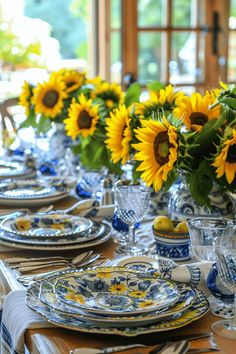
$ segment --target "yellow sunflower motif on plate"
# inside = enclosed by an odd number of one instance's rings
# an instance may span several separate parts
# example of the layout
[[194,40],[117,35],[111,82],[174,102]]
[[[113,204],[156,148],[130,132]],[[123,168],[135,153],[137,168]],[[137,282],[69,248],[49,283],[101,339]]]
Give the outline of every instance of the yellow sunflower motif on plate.
[[139,143],[131,145],[138,151],[135,155],[134,159],[141,162],[136,171],[142,171],[141,177],[148,187],[153,184],[155,191],[159,190],[167,179],[168,173],[172,170],[177,159],[178,148],[177,129],[169,123],[165,117],[163,117],[163,122],[154,121],[152,120],[142,121],[142,127],[135,130],[136,138],[141,142]]
[[139,309],[140,308],[147,308],[156,304],[155,303],[153,300],[146,300],[141,302],[138,304]]
[[118,284],[114,284],[109,287],[109,291],[112,293],[123,293],[127,291],[127,287],[123,284],[121,283],[116,283]]
[[61,76],[61,80],[65,83],[66,89],[64,90],[68,93],[72,92],[80,88],[85,82],[85,73],[81,72],[78,72],[74,70],[68,70],[70,71],[65,71]]
[[70,292],[65,296],[65,300],[66,299],[70,300],[74,302],[74,301],[80,304],[85,304],[85,297],[82,295]]
[[24,84],[23,84],[21,93],[19,99],[19,104],[25,108],[25,114],[28,115],[30,110],[31,100],[32,94],[32,90],[30,84],[26,81],[24,81]]
[[183,119],[183,122],[187,128],[187,129],[196,131],[200,132],[205,124],[210,120],[214,119],[219,117],[220,113],[220,105],[218,105],[212,109],[209,107],[216,102],[216,97],[208,93],[203,96],[199,93],[193,93],[190,98],[185,96],[177,102],[177,107],[173,111],[174,116],[178,118]]
[[174,89],[172,85],[169,85],[164,88],[159,90],[160,91],[150,91],[150,97],[148,100],[141,103],[137,103],[135,106],[135,114],[139,116],[139,118],[143,119],[149,117],[155,118],[154,115],[163,110],[172,110],[175,105],[184,95],[182,92],[174,92]]
[[233,128],[232,137],[225,141],[224,141],[222,149],[220,151],[216,157],[214,161],[213,166],[216,167],[217,178],[221,177],[225,174],[228,183],[230,184],[234,181],[236,172],[236,130],[234,129]]
[[63,108],[63,100],[68,97],[65,91],[65,84],[61,81],[57,75],[51,75],[49,81],[38,85],[33,91],[32,103],[35,105],[35,109],[36,113],[40,113],[45,115],[46,117],[53,118],[60,114]]
[[93,98],[98,98],[102,99],[105,103],[107,109],[111,110],[117,107],[124,102],[124,94],[122,91],[121,86],[115,83],[111,83],[103,82],[100,86],[94,87],[96,88],[92,91],[91,96]]
[[140,290],[136,289],[138,290],[133,290],[133,291],[129,293],[129,296],[136,298],[144,298],[147,294],[147,292],[145,291]]
[[130,108],[128,108],[124,105],[120,105],[115,111],[110,113],[110,118],[106,118],[106,132],[107,138],[105,142],[107,147],[111,152],[111,158],[114,163],[121,161],[124,165],[128,160],[130,156],[130,143],[132,138],[132,134],[130,126],[131,117],[130,116]]
[[73,99],[68,111],[68,118],[64,119],[65,127],[66,132],[67,130],[67,135],[72,137],[72,139],[76,139],[76,137],[80,134],[85,138],[94,133],[99,119],[98,108],[100,107],[97,105],[93,105],[92,99],[87,100],[85,96],[81,94],[78,99],[77,103],[75,99]]

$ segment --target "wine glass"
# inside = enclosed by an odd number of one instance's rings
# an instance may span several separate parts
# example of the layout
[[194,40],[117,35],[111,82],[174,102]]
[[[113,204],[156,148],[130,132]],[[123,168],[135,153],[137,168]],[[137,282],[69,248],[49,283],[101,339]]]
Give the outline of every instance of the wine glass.
[[235,300],[234,309],[234,316],[232,320],[221,320],[213,323],[212,328],[213,332],[223,337],[234,339],[236,340],[236,227],[232,227],[223,237],[217,237],[215,241],[215,252],[218,272],[219,278],[226,289],[233,293],[234,293],[234,302]]
[[[226,218],[202,217],[198,217],[188,220],[188,225],[191,243],[191,249],[194,256],[200,261],[216,261],[215,240],[218,238],[224,237],[227,232],[234,226],[233,220]],[[211,309],[213,314],[222,317],[228,317],[232,313],[231,309],[231,305],[229,301],[223,298],[223,301],[217,297],[214,296],[211,302]]]
[[129,242],[123,246],[123,250],[126,254],[135,256],[142,255],[146,254],[148,250],[143,244],[140,244],[136,238],[135,229],[135,224],[141,222],[144,216],[147,211],[149,204],[149,190],[146,186],[142,184],[137,182],[133,183],[129,180],[125,180],[123,181],[119,181],[115,184],[114,189],[116,211],[119,218],[125,223],[129,225],[129,229],[130,235]]

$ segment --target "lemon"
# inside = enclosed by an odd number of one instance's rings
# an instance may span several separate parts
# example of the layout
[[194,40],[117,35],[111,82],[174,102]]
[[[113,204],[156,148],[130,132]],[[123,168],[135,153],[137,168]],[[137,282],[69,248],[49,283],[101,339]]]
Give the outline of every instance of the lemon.
[[179,223],[178,224],[175,229],[175,231],[184,233],[188,233],[188,229],[187,222],[185,221],[183,221]]
[[165,216],[158,216],[154,219],[153,226],[155,230],[168,231],[173,231],[174,226],[172,221],[169,217]]

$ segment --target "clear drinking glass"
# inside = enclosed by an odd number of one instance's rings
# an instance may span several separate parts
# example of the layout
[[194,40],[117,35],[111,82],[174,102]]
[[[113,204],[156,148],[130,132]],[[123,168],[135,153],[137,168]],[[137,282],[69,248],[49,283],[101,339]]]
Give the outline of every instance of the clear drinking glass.
[[[224,218],[199,217],[188,220],[188,226],[190,237],[192,254],[200,261],[216,261],[216,254],[215,250],[216,244],[216,240],[219,239],[224,238],[228,231],[234,227],[234,222],[230,219]],[[231,315],[232,311],[232,305],[229,303],[225,303],[221,300],[213,296],[210,300],[211,304],[211,310],[213,314],[222,317],[227,318]]]
[[132,184],[132,181],[118,181],[114,187],[115,202],[116,210],[118,217],[125,223],[129,225],[129,229],[130,235],[129,242],[124,246],[123,250],[126,254],[131,255],[143,255],[147,253],[148,249],[136,239],[135,230],[135,224],[141,222],[144,216],[148,209],[149,203],[149,189],[145,186],[139,183]]
[[218,274],[221,281],[227,290],[231,291],[234,295],[234,318],[231,320],[223,320],[213,323],[212,328],[213,332],[223,337],[234,339],[236,340],[236,226],[227,232],[223,237],[218,237],[215,241],[215,251]]

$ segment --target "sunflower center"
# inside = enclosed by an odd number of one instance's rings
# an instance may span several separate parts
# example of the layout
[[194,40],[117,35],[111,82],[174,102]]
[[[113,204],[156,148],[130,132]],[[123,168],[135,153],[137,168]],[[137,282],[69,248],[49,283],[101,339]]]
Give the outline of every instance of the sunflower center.
[[235,144],[231,146],[230,145],[227,156],[226,161],[230,163],[236,163],[236,146]]
[[106,100],[106,105],[108,108],[112,108],[114,104],[113,100],[109,99]]
[[84,111],[81,111],[78,117],[77,122],[78,125],[80,129],[89,129],[91,127],[92,119],[92,118],[87,111],[83,110]]
[[201,112],[192,112],[190,116],[191,125],[192,124],[203,126],[206,122],[207,124],[208,119],[207,115]]
[[76,84],[76,82],[75,81],[71,81],[66,83],[66,87],[69,88]]
[[156,161],[161,165],[162,165],[166,164],[169,160],[169,149],[174,145],[170,144],[169,139],[167,132],[160,132],[156,137],[154,141],[154,153]]
[[59,97],[59,93],[55,90],[49,90],[51,91],[47,91],[42,100],[43,103],[46,107],[51,108],[55,106],[58,101]]

